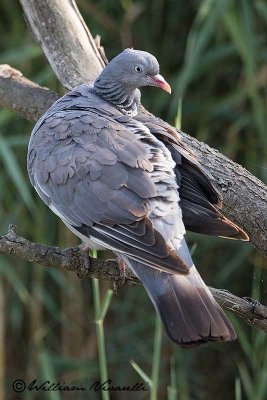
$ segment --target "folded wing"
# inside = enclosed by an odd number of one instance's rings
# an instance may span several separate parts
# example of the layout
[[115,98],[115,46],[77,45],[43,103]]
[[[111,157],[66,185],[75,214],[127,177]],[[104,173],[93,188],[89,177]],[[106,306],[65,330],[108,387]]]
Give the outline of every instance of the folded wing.
[[31,139],[28,156],[28,168],[31,182],[45,203],[69,226],[74,230],[102,245],[115,251],[125,253],[133,259],[142,262],[151,267],[169,272],[177,272],[187,275],[188,267],[172,246],[164,240],[163,236],[155,228],[149,217],[150,213],[150,199],[156,196],[156,189],[149,173],[153,168],[146,149],[133,133],[114,120],[102,114],[95,109],[85,111],[77,109],[60,111],[51,114],[39,124]]
[[171,153],[176,165],[175,171],[177,180],[179,186],[180,204],[182,211],[184,224],[186,229],[193,232],[215,236],[220,236],[232,239],[250,240],[248,236],[243,230],[230,220],[223,216],[219,209],[222,205],[222,198],[220,194],[213,184],[209,174],[200,164],[192,153],[185,146],[182,142],[177,132],[165,122],[156,117],[140,112],[137,118],[150,129],[153,134],[164,143]]

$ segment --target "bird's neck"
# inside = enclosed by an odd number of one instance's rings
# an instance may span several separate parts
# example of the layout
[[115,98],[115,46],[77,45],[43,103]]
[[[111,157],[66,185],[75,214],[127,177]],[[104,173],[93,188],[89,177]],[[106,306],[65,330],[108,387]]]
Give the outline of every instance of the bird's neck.
[[124,86],[121,82],[113,82],[106,80],[102,78],[98,78],[94,83],[94,91],[100,96],[107,101],[113,104],[123,113],[134,117],[137,113],[137,108],[140,103],[141,93],[140,95],[140,90]]

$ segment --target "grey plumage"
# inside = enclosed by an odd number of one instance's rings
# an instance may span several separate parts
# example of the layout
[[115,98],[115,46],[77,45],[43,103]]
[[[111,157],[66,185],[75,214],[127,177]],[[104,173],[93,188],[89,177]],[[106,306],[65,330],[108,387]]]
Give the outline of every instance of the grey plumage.
[[[127,49],[110,63],[93,85],[82,85],[58,100],[36,124],[30,140],[28,154],[28,169],[31,182],[42,199],[75,234],[95,248],[109,248],[119,255],[142,281],[162,319],[168,334],[178,344],[188,347],[210,340],[234,340],[235,334],[231,325],[195,269],[184,239],[185,230],[180,204],[184,207],[187,225],[197,231],[205,218],[210,222],[212,234],[221,234],[222,230],[226,236],[244,235],[241,230],[222,216],[214,205],[219,205],[219,195],[198,163],[183,147],[175,132],[164,122],[137,112],[140,100],[140,93],[138,87],[146,85],[157,86],[169,91],[169,86],[159,74],[159,67],[156,59],[147,53]],[[194,205],[196,209],[196,223],[194,223]]]

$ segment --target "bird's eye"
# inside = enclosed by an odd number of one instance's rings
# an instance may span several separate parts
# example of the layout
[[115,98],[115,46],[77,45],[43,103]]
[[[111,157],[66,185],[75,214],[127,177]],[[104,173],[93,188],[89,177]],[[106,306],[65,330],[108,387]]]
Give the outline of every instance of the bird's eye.
[[143,69],[141,66],[137,65],[138,66],[134,66],[136,67],[134,68],[136,72],[140,73],[144,70]]

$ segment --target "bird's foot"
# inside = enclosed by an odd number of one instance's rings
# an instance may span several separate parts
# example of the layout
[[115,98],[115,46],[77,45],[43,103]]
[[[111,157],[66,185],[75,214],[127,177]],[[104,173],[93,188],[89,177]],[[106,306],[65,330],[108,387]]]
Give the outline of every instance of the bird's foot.
[[83,255],[84,261],[84,265],[87,270],[89,270],[91,266],[91,262],[89,254],[90,248],[88,244],[87,243],[83,243],[79,245],[80,250]]
[[125,283],[126,275],[126,264],[118,255],[116,259],[117,262],[120,274],[120,278],[119,282],[113,282],[113,286],[115,294],[119,293],[118,292],[118,287],[124,284]]
[[118,264],[119,270],[120,272],[121,284],[124,284],[125,283],[126,275],[126,268],[127,266],[125,262],[118,256],[116,259],[116,260]]

